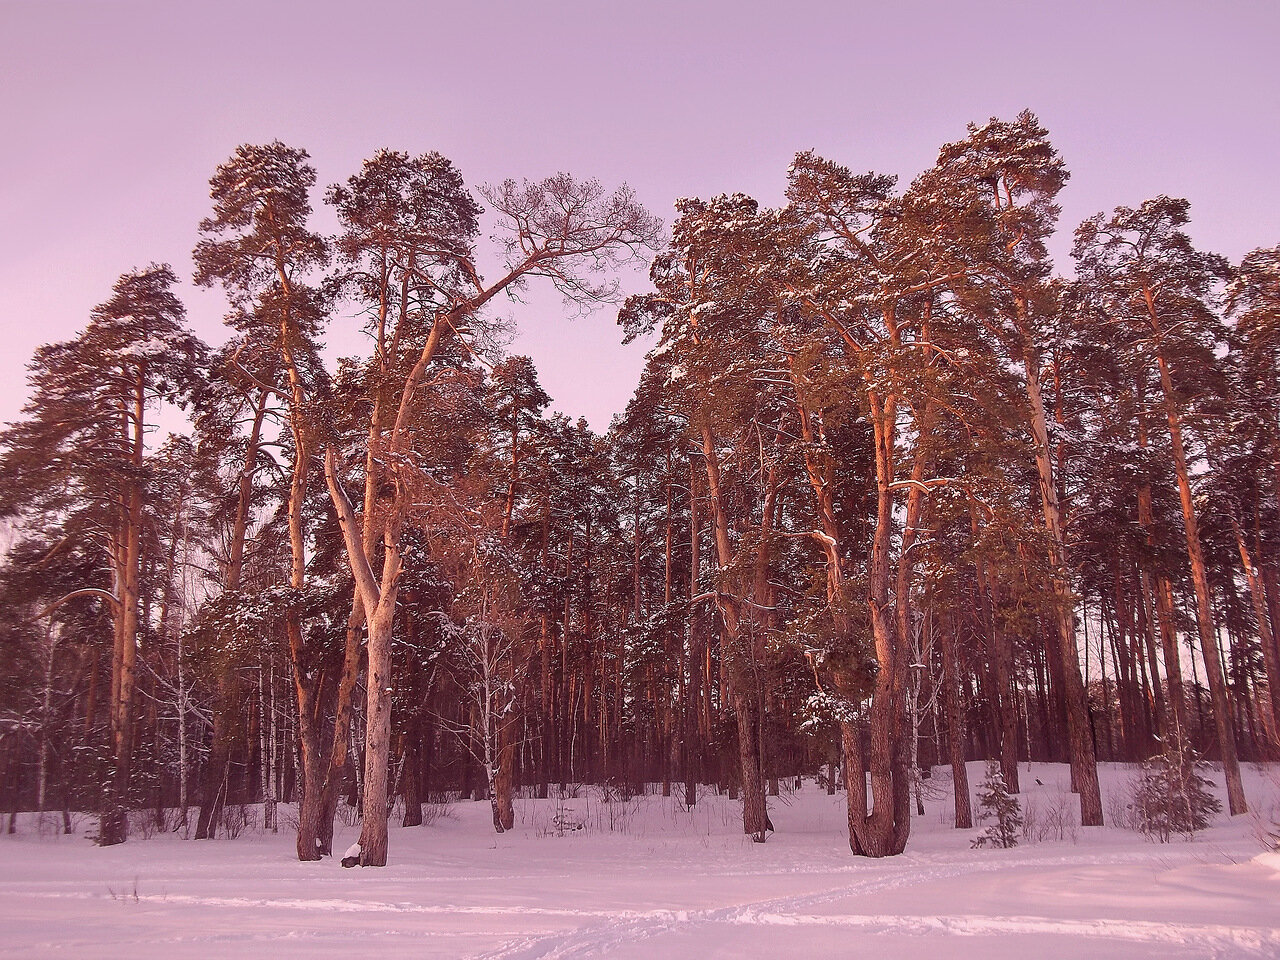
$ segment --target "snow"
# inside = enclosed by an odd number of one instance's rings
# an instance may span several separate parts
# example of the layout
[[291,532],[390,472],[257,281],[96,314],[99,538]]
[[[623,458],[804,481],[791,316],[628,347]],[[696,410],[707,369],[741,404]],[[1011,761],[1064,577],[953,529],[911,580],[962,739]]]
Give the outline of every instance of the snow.
[[[855,858],[848,852],[843,795],[829,796],[808,780],[800,791],[769,800],[777,832],[762,846],[741,835],[740,806],[707,790],[693,809],[659,795],[606,803],[597,787],[565,801],[518,800],[516,829],[494,835],[488,803],[454,803],[426,827],[391,829],[389,867],[342,870],[336,858],[305,864],[294,860],[294,835],[247,830],[235,840],[189,841],[170,833],[98,849],[81,836],[93,825],[82,817],[77,836],[41,835],[31,814],[20,816],[18,834],[0,837],[0,918],[6,931],[0,957],[159,958],[216,957],[347,958],[373,952],[380,958],[648,958],[835,957],[1021,959],[1028,956],[1110,958],[1280,957],[1280,854],[1265,852],[1257,837],[1279,810],[1280,768],[1245,767],[1247,796],[1259,814],[1219,820],[1193,842],[1152,843],[1121,827],[1066,829],[1062,839],[1001,850],[969,849],[976,830],[951,829],[948,781],[915,821],[906,854],[878,861]],[[1062,765],[1022,765],[1023,809],[1074,805]],[[1101,772],[1107,810],[1115,810],[1134,771],[1106,764]],[[339,823],[335,849],[357,838],[358,826]],[[981,764],[970,765],[970,782],[981,780]]]
[[120,357],[128,357],[151,358],[163,356],[175,349],[173,344],[160,337],[153,336],[144,341],[139,341],[126,345],[115,351],[116,355]]

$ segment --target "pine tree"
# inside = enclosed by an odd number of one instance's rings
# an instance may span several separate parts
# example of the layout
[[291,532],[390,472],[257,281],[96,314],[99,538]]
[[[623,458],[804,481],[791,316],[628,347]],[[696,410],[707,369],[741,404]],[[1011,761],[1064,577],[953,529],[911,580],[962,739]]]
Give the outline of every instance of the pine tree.
[[1163,196],[1145,202],[1137,209],[1118,207],[1109,219],[1099,213],[1078,228],[1073,254],[1094,308],[1131,331],[1130,349],[1157,372],[1182,513],[1187,555],[1194,588],[1197,629],[1209,687],[1232,816],[1247,812],[1224,671],[1219,654],[1210,586],[1191,478],[1192,432],[1188,430],[1191,399],[1220,392],[1221,370],[1214,354],[1222,326],[1215,308],[1228,267],[1222,258],[1195,250],[1184,229],[1190,221],[1187,201]]
[[450,167],[450,200],[444,206],[453,218],[440,227],[452,241],[429,251],[444,280],[426,280],[432,299],[417,306],[425,331],[383,386],[390,402],[379,446],[388,501],[380,522],[382,561],[380,575],[375,576],[366,534],[340,481],[336,450],[326,449],[325,466],[329,493],[339,518],[346,553],[368,624],[369,684],[367,770],[368,799],[361,854],[362,866],[386,865],[386,795],[390,742],[390,640],[394,623],[403,531],[427,474],[412,455],[412,427],[422,405],[427,374],[442,347],[456,338],[469,349],[484,305],[532,276],[547,277],[564,296],[582,306],[609,300],[615,292],[612,283],[592,283],[588,277],[629,259],[636,250],[654,244],[659,226],[625,187],[609,195],[597,181],[579,181],[565,174],[537,182],[507,182],[481,191],[501,225],[505,272],[496,282],[484,283],[474,263],[470,245],[476,208],[468,196],[460,200],[461,181]]
[[1009,793],[998,763],[994,760],[987,763],[986,775],[978,789],[979,819],[992,821],[981,835],[972,840],[972,847],[995,846],[1006,848],[1016,846],[1023,821],[1020,804],[1016,796]]
[[[933,428],[931,325],[938,295],[952,277],[931,251],[950,229],[951,210],[939,211],[913,188],[907,197],[896,196],[894,176],[859,174],[809,153],[798,154],[789,172],[787,211],[781,217],[786,257],[772,272],[782,277],[780,293],[790,309],[811,315],[839,348],[842,362],[831,370],[853,390],[853,400],[871,432],[875,502],[866,567],[865,598],[876,670],[868,718],[870,748],[863,756],[861,732],[851,723],[842,723],[842,740],[849,777],[848,808],[851,847],[859,854],[879,857],[903,851],[910,829],[909,723],[907,713],[912,616],[913,547],[928,493],[941,482],[932,475],[932,453],[927,443],[917,443],[911,457],[899,457],[899,443],[911,431],[926,437]],[[812,462],[805,464],[823,515],[827,511]],[[828,593],[845,593],[831,579],[839,570],[828,549]],[[865,770],[871,773],[870,811],[864,777]]]
[[1056,300],[1050,280],[1052,265],[1045,245],[1054,228],[1059,210],[1055,199],[1070,174],[1037,118],[1026,110],[1013,121],[992,120],[980,127],[971,124],[966,139],[942,147],[937,165],[916,184],[926,194],[938,198],[954,215],[963,211],[952,233],[935,250],[952,264],[953,290],[965,307],[996,333],[1009,366],[1022,373],[1024,397],[1009,399],[1023,408],[1034,457],[1057,632],[1058,672],[1064,682],[1073,789],[1079,792],[1083,825],[1102,825],[1103,811],[1076,634],[1075,604],[1060,481],[1049,436],[1049,418],[1044,392],[1048,335],[1056,317]]
[[403,435],[406,425],[399,387],[420,353],[434,354],[441,337],[453,332],[431,319],[458,293],[468,274],[458,264],[469,263],[480,210],[451,162],[436,152],[413,158],[401,152],[381,150],[363,164],[361,172],[328,191],[327,201],[336,209],[343,231],[336,243],[341,262],[337,281],[368,316],[366,327],[374,340],[372,356],[358,370],[359,388],[350,392],[362,420],[353,444],[363,457],[363,475],[354,478],[363,490],[359,545],[371,564],[382,549],[380,606],[369,606],[369,592],[356,587],[346,628],[346,655],[325,795],[326,816],[331,818],[339,783],[347,765],[347,742],[363,632],[367,632],[368,681],[361,864],[385,864],[392,693],[391,644],[403,518],[383,510],[378,501],[397,480],[382,447]]
[[778,447],[781,405],[775,378],[767,374],[781,362],[764,318],[773,298],[756,267],[769,240],[770,213],[760,214],[754,199],[738,194],[705,200],[681,200],[670,246],[656,259],[651,274],[657,293],[629,299],[619,319],[630,336],[661,327],[660,351],[670,355],[666,389],[689,424],[689,442],[702,451],[699,469],[706,477],[711,538],[719,570],[711,589],[697,593],[694,602],[712,601],[722,627],[722,648],[737,732],[737,772],[743,792],[744,832],[764,843],[767,824],[761,736],[765,697],[763,666],[767,638],[773,629],[770,567],[782,457]]
[[[195,429],[198,455],[195,460],[198,482],[209,503],[210,547],[218,564],[213,579],[224,595],[235,596],[242,588],[243,573],[253,551],[252,534],[256,515],[262,510],[268,485],[263,481],[272,463],[266,453],[271,418],[279,419],[277,393],[268,385],[275,380],[277,367],[264,345],[242,335],[233,338],[216,353],[210,366],[209,383],[196,408]],[[243,707],[241,683],[245,659],[221,655],[212,659],[212,741],[201,792],[195,839],[214,838],[226,792],[231,753]]]
[[149,473],[146,448],[148,410],[165,401],[185,405],[198,388],[206,347],[185,328],[185,308],[171,289],[177,279],[168,265],[154,265],[120,276],[109,299],[94,309],[91,322],[75,340],[40,348],[31,364],[33,396],[23,412],[28,416],[3,434],[3,510],[8,513],[43,513],[65,524],[66,536],[53,553],[79,535],[104,541],[110,574],[110,589],[85,584],[53,604],[84,592],[96,593],[110,604],[114,629],[110,696],[111,774],[106,783],[98,841],[104,845],[123,842],[127,837],[138,649],[143,629],[142,608],[143,533]]
[[[267,384],[285,399],[291,455],[289,490],[286,502],[290,551],[289,586],[300,594],[307,585],[307,530],[306,503],[319,426],[316,401],[328,382],[319,354],[318,338],[326,316],[321,296],[304,282],[308,272],[328,262],[325,240],[308,227],[315,174],[306,152],[276,141],[266,145],[242,145],[209,181],[214,213],[200,223],[201,240],[193,252],[198,286],[222,285],[236,310],[229,321],[240,328],[259,355],[273,357],[283,382]],[[327,851],[322,826],[323,771],[316,705],[319,678],[309,675],[300,603],[290,603],[286,625],[297,700],[304,786],[299,815],[297,854],[301,861],[315,860]]]
[[1253,607],[1268,681],[1273,749],[1280,749],[1280,636],[1271,621],[1278,606],[1276,561],[1280,551],[1280,246],[1254,250],[1243,258],[1228,289],[1228,307],[1235,322],[1231,358],[1233,408],[1229,433],[1217,441],[1227,449],[1218,459],[1214,471],[1222,480],[1233,517],[1233,528]]
[[1204,762],[1180,731],[1174,731],[1162,752],[1144,763],[1141,774],[1134,783],[1132,804],[1140,832],[1166,844],[1174,833],[1180,833],[1190,841],[1197,832],[1207,827],[1213,815],[1221,811],[1221,802],[1210,792],[1211,782],[1199,774]]

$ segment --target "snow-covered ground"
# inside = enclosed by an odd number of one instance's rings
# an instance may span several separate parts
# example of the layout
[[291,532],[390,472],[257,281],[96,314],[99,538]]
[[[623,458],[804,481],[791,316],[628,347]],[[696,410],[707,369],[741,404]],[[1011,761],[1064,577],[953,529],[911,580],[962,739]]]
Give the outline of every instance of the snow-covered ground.
[[[741,835],[738,805],[708,792],[693,809],[657,796],[607,804],[593,787],[574,800],[517,802],[517,828],[501,837],[492,833],[487,803],[456,803],[425,828],[392,828],[390,865],[383,869],[342,869],[335,858],[303,865],[293,858],[293,835],[245,831],[238,839],[196,843],[170,834],[99,849],[83,838],[90,821],[74,836],[40,835],[31,820],[19,818],[20,833],[0,838],[0,957],[58,957],[164,960],[201,957],[634,958],[844,957],[1127,958],[1280,957],[1280,854],[1263,854],[1258,828],[1280,814],[1280,769],[1246,768],[1245,788],[1256,813],[1218,822],[1191,842],[1152,843],[1121,827],[1084,829],[1053,823],[1056,809],[1078,811],[1063,766],[1023,765],[1023,808],[1035,808],[1035,836],[1010,850],[970,849],[973,832],[951,829],[945,790],[916,819],[906,855],[878,861],[855,858],[848,851],[843,796],[829,796],[812,783],[769,802],[776,833],[762,846]],[[1133,770],[1103,769],[1104,802],[1114,815]],[[358,836],[356,826],[343,826],[334,844],[341,851]],[[556,815],[583,829],[557,831]],[[982,765],[972,764],[971,782],[981,781]]]

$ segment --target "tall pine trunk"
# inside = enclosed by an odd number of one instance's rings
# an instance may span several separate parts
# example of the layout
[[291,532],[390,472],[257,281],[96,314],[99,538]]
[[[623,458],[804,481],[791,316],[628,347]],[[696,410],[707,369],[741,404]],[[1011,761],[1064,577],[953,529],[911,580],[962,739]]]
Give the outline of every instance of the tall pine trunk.
[[[892,547],[894,523],[894,449],[896,430],[896,399],[870,390],[868,394],[874,438],[877,490],[877,517],[868,578],[868,603],[875,654],[879,665],[869,711],[869,748],[864,758],[859,731],[850,723],[842,724],[842,738],[849,789],[847,794],[850,841],[852,852],[870,857],[895,855],[903,851],[910,831],[910,783],[905,696],[906,657],[893,612],[890,552]],[[869,812],[864,777],[870,772],[871,807]]]
[[[1196,620],[1224,771],[1230,812],[1232,816],[1245,813],[1248,809],[1243,789],[1235,740],[1234,726],[1227,699],[1226,685],[1212,615],[1211,598],[1191,488],[1179,412],[1177,408],[1168,362],[1160,351],[1156,356],[1170,436],[1170,449],[1176,476],[1184,524],[1187,554],[1191,569],[1196,605]],[[1154,322],[1154,308],[1151,304],[1151,293],[1147,291],[1148,304]]]
[[[722,596],[718,599],[724,631],[724,647],[731,661],[739,662],[731,672],[732,700],[738,729],[740,780],[743,791],[743,831],[759,843],[765,841],[767,820],[758,731],[759,727],[759,691],[755,689],[746,665],[739,663],[746,655],[742,645],[752,642],[752,638],[744,638],[736,598]],[[720,565],[728,569],[734,558],[729,539],[727,514],[722,497],[718,457],[710,427],[704,422],[701,426],[702,445],[708,482],[709,499],[711,508],[713,537]]]
[[1040,361],[1034,349],[1028,344],[1024,351],[1023,361],[1030,412],[1030,421],[1044,521],[1048,539],[1050,573],[1054,595],[1063,691],[1066,710],[1073,787],[1080,797],[1081,823],[1085,826],[1101,826],[1104,820],[1086,692],[1080,669],[1080,658],[1076,635],[1075,617],[1058,494],[1051,461],[1045,409],[1040,386]]
[[[110,720],[112,763],[101,815],[98,842],[103,845],[117,844],[127,840],[129,797],[133,740],[133,714],[140,605],[141,539],[143,496],[139,478],[129,483],[119,502],[120,518],[113,550],[113,575],[116,597],[113,638],[112,693]],[[122,435],[130,452],[133,466],[140,476],[143,464],[145,435],[143,378],[139,371],[133,385],[132,407],[122,418]]]

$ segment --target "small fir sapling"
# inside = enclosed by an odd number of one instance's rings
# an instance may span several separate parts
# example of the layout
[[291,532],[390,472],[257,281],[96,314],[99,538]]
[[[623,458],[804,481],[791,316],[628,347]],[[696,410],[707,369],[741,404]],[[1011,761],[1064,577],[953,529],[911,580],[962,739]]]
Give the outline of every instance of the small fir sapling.
[[1006,848],[1015,846],[1023,823],[1022,813],[1018,799],[1009,793],[997,761],[988,761],[986,776],[978,789],[979,819],[992,821],[981,835],[973,839],[972,847],[995,846]]
[[1212,816],[1221,810],[1221,803],[1210,791],[1211,782],[1197,772],[1204,763],[1185,738],[1174,734],[1164,751],[1144,763],[1140,776],[1134,781],[1132,806],[1136,815],[1137,828],[1146,835],[1166,844],[1174,833],[1182,833],[1189,841],[1199,831],[1207,827]]

